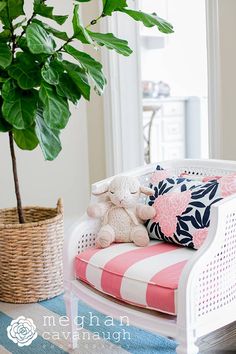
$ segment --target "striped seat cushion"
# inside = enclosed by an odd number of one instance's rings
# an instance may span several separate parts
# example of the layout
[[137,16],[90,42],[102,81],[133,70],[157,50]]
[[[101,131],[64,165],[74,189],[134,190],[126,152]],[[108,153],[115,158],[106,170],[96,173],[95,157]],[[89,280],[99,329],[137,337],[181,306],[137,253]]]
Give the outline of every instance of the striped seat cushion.
[[159,241],[151,241],[149,246],[141,248],[136,247],[133,243],[114,244],[108,248],[104,249],[91,248],[77,255],[75,264],[76,270],[76,277],[80,280],[90,285],[100,291],[121,300],[134,305],[159,311],[173,315],[177,314],[178,283],[183,268],[187,261],[196,251]]

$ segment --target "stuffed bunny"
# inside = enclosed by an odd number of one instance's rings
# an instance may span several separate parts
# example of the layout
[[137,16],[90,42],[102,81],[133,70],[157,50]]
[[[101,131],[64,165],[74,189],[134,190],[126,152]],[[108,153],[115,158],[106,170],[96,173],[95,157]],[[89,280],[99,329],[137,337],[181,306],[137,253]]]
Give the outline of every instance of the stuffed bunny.
[[105,200],[89,206],[87,212],[90,217],[98,218],[102,218],[102,226],[97,235],[96,242],[96,247],[101,248],[107,247],[114,242],[133,242],[138,246],[147,246],[149,241],[149,237],[146,229],[142,223],[145,220],[152,219],[155,215],[155,209],[150,206],[138,203],[141,193],[150,196],[154,194],[153,190],[147,187],[141,186],[137,178],[125,176],[117,176],[112,180],[110,184],[99,189],[93,192],[93,195],[99,196],[103,195],[107,196]]

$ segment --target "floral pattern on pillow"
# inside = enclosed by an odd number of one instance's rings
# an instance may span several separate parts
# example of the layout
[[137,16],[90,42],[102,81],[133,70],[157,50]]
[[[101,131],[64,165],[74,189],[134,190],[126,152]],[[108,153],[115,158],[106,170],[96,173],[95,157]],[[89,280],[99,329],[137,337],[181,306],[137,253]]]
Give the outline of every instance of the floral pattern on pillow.
[[235,193],[236,193],[236,174],[232,174],[224,176],[219,179],[219,184],[221,191],[221,193],[222,197],[226,197],[231,195]]
[[169,177],[172,177],[173,175],[169,170],[165,170],[161,169],[159,170],[157,170],[153,173],[152,174],[150,178],[150,182],[153,184],[155,184]]
[[186,209],[190,201],[191,197],[191,191],[186,191],[182,193],[178,192],[168,193],[161,195],[154,201],[153,206],[156,210],[156,215],[153,220],[154,221],[159,224],[162,231],[167,237],[171,237],[174,233],[176,229],[177,225],[177,216],[180,216]]
[[199,249],[207,237],[210,223],[211,206],[222,199],[232,194],[236,193],[236,174],[231,174],[213,179],[209,181],[207,179],[203,182],[199,180],[193,180],[181,177],[175,176],[170,177],[170,172],[165,179],[167,172],[158,166],[154,176],[157,182],[150,185],[155,191],[155,195],[149,198],[149,205],[153,205],[157,212],[154,218],[146,223],[150,238],[158,239],[192,248]]
[[203,243],[204,242],[208,235],[208,227],[204,227],[206,228],[199,229],[193,233],[193,243],[195,248],[197,249],[201,248],[200,247]]

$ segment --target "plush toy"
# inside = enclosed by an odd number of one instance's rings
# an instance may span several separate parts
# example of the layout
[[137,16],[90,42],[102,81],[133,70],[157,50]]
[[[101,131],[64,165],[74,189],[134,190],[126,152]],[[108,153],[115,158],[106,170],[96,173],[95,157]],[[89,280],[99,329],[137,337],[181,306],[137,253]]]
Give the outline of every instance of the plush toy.
[[138,203],[141,193],[150,196],[154,194],[154,190],[147,187],[141,186],[139,181],[137,178],[126,176],[118,176],[113,179],[109,185],[105,185],[93,192],[93,195],[106,197],[103,201],[93,204],[88,207],[87,212],[90,217],[98,218],[102,218],[102,225],[100,230],[97,235],[96,242],[96,247],[101,248],[107,247],[114,242],[133,242],[138,246],[147,246],[149,242],[149,237],[146,229],[143,224],[143,221],[151,219],[155,216],[155,209],[150,206]]

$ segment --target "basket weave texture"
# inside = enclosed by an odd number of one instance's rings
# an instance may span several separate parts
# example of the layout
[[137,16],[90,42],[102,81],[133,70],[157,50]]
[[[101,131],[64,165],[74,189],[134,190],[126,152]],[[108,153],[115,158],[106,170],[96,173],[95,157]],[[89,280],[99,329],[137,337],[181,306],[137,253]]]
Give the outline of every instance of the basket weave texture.
[[25,207],[24,212],[26,223],[19,225],[16,208],[0,210],[0,301],[15,303],[29,303],[36,302],[56,296],[63,292],[62,252],[63,242],[63,208],[60,198],[57,204],[57,208]]

